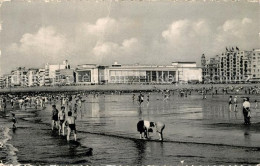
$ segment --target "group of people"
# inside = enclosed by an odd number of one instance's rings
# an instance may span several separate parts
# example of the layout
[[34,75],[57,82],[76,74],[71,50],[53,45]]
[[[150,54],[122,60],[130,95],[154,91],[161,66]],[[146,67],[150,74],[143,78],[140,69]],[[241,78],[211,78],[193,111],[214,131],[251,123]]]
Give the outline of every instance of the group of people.
[[[75,142],[77,139],[77,134],[76,136],[77,131],[76,130],[76,125],[77,111],[75,108],[73,113],[72,110],[71,108],[67,113],[65,110],[65,106],[61,106],[61,110],[59,112],[58,109],[57,110],[56,105],[52,105],[52,122],[51,127],[52,125],[52,130],[56,129],[54,128],[58,129],[59,136],[60,135],[62,134],[64,137],[65,135],[65,127],[67,127],[67,142],[68,140],[69,142],[71,133],[73,133]],[[77,107],[76,105],[75,107]]]
[[[243,98],[242,110],[244,118],[244,124],[246,125],[250,125],[251,121],[250,123],[251,115],[251,108],[250,110],[251,105],[249,99],[249,97],[244,97],[246,98]],[[237,96],[234,97],[234,99],[231,95],[229,98],[229,111],[231,112],[233,107],[234,112],[237,112],[238,103],[237,98]],[[258,106],[258,103],[256,99],[255,102],[255,110]]]
[[[20,108],[20,109],[35,106],[36,109],[39,106],[43,108],[45,107],[45,103],[48,102],[52,105],[52,118],[51,128],[52,130],[57,129],[59,134],[65,136],[65,131],[67,131],[67,136],[66,138],[69,142],[71,134],[75,135],[74,136],[74,140],[77,140],[76,122],[77,116],[77,109],[81,107],[83,101],[81,97],[83,95],[87,96],[87,94],[79,94],[74,95],[61,93],[56,95],[46,94],[39,95],[39,94],[32,95],[11,97],[10,102],[13,109],[14,103],[18,103]],[[165,124],[161,122],[153,122],[146,120],[140,120],[137,124],[137,130],[140,134],[140,138],[149,139],[149,133],[154,132],[158,133],[159,137],[159,140],[163,140],[163,132],[165,128]],[[196,91],[195,89],[189,90],[181,89],[176,91],[162,90],[158,91],[158,93],[162,93],[163,97],[163,101],[167,101],[172,94],[173,96],[175,91],[179,97],[187,97],[187,95],[191,95],[191,92]],[[243,103],[243,107],[244,123],[249,126],[250,123],[251,114],[249,98],[245,98]],[[134,102],[136,99],[140,106],[146,99],[149,103],[151,92],[144,93],[140,92],[140,94],[133,94],[132,98]],[[234,98],[230,95],[229,102],[229,107],[230,111],[234,110],[236,113],[238,105],[238,100],[236,95]],[[0,102],[0,106],[5,107],[7,101],[5,98],[1,98]],[[14,113],[12,118],[13,124],[13,128],[16,128],[17,121]],[[213,90],[213,88],[202,92],[205,97],[208,92],[207,91]],[[99,97],[100,93],[92,93],[95,98]],[[57,109],[56,104],[60,101],[60,110]],[[255,101],[256,105],[257,108],[257,101]],[[146,98],[143,97],[146,96]]]

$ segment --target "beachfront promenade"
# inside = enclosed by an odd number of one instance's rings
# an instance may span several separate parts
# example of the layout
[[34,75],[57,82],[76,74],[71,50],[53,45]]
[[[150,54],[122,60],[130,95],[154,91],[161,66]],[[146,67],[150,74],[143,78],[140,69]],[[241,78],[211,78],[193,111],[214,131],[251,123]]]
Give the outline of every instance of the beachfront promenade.
[[45,87],[47,86],[37,87],[16,87],[0,89],[0,93],[21,92],[53,92],[74,91],[146,91],[158,89],[164,90],[166,89],[170,90],[187,88],[188,89],[213,88],[211,87],[217,88],[238,87],[252,87],[259,86],[259,84],[182,84],[152,85],[132,84],[108,84],[104,85],[88,85],[68,86],[51,86]]

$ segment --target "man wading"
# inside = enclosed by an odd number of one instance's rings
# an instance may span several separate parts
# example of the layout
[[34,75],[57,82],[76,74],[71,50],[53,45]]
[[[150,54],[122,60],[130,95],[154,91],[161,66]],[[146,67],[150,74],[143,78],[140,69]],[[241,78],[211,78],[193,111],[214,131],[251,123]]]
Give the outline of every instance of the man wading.
[[70,112],[72,111],[68,112],[68,117],[66,121],[65,120],[65,125],[66,123],[68,124],[67,131],[67,141],[71,140],[70,139],[70,135],[72,131],[74,135],[74,139],[75,141],[77,140],[76,135],[76,129],[75,118],[76,117],[72,116],[72,112]]
[[245,125],[250,125],[250,121],[251,115],[250,107],[249,98],[245,98],[244,100],[243,107],[244,122]]
[[58,110],[56,109],[56,105],[52,105],[52,129],[53,131],[55,126],[57,129],[58,123]]

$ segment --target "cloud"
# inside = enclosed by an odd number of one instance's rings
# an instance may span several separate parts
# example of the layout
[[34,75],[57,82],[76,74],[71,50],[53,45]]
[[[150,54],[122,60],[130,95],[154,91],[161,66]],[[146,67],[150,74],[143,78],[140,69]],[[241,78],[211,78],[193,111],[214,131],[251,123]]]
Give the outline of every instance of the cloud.
[[127,58],[127,56],[131,56],[139,49],[137,49],[139,41],[134,32],[135,30],[133,27],[137,26],[138,23],[129,19],[123,18],[117,19],[109,17],[102,17],[93,22],[94,23],[88,22],[80,23],[75,30],[75,36],[73,37],[73,41],[70,45],[71,50],[76,53],[78,58],[84,59],[89,61],[86,63],[106,63],[111,62],[111,59],[116,58],[122,57]]
[[112,42],[97,43],[97,44],[93,49],[93,51],[94,55],[99,56],[116,56],[123,57],[126,55],[131,55],[138,46],[138,40],[135,38],[125,39],[121,44],[119,44]]
[[86,22],[80,23],[77,29],[76,30],[76,36],[81,40],[85,39],[89,40],[86,42],[93,41],[91,42],[102,41],[116,41],[118,42],[134,36],[135,36],[137,27],[139,27],[139,22],[130,19],[124,18],[117,19],[109,17],[101,17],[103,18],[98,18],[94,23]]
[[20,56],[24,56],[28,58],[33,58],[37,57],[40,58],[55,59],[61,56],[63,56],[62,54],[65,48],[66,42],[66,38],[62,35],[56,32],[55,28],[48,26],[50,27],[44,27],[40,28],[37,32],[33,34],[29,33],[24,34],[18,43],[13,43],[9,48],[10,52],[14,54],[16,54]]
[[26,66],[27,68],[32,67],[44,67],[44,64],[48,62],[53,63],[58,63],[67,58],[64,53],[66,50],[66,46],[68,45],[66,37],[58,33],[54,27],[49,26],[47,27],[41,27],[37,32],[33,33],[27,33],[23,35],[18,42],[10,44],[7,48],[3,50],[1,60],[5,63],[1,64],[2,70],[13,69],[19,66]]
[[95,55],[100,56],[104,55],[108,55],[111,54],[119,49],[121,47],[116,43],[111,42],[108,42],[104,43],[97,43],[97,44],[93,49],[94,56]]
[[259,42],[257,37],[259,32],[259,27],[255,26],[257,24],[254,24],[253,20],[249,18],[244,18],[242,19],[236,19],[226,20],[223,25],[222,25],[217,28],[217,32],[215,46],[218,47],[222,45],[222,46],[237,45],[241,45],[244,47],[252,47],[252,42]]
[[206,20],[201,20],[193,21],[186,19],[183,20],[178,20],[173,22],[169,25],[167,29],[162,32],[161,35],[164,40],[163,45],[165,46],[161,47],[160,45],[161,49],[165,49],[165,51],[162,50],[166,56],[170,57],[171,55],[172,59],[183,60],[186,58],[197,55],[198,54],[208,47],[208,42],[211,38],[210,34],[211,32],[210,26]]
[[166,30],[162,32],[162,37],[167,41],[171,43],[174,43],[174,45],[181,45],[189,43],[189,41],[193,42],[192,41],[191,39],[195,39],[193,38],[199,39],[208,35],[210,31],[209,26],[208,26],[206,21],[203,20],[195,21],[194,22],[186,19],[187,20],[180,20],[172,23]]
[[258,36],[259,32],[259,29],[251,18],[242,18],[240,19],[233,19],[227,20],[222,24],[218,26],[211,26],[213,25],[210,21],[201,19],[196,21],[186,19],[182,20],[178,20],[171,23],[161,34],[164,42],[161,43],[161,49],[165,49],[164,54],[169,57],[171,56],[175,58],[172,59],[186,60],[192,57],[199,57],[201,54],[206,52],[208,56],[213,56],[217,54],[221,54],[226,46],[237,46],[243,49],[251,49],[255,47],[259,47],[259,40]]
[[142,51],[142,47],[140,45],[140,40],[139,42],[137,38],[128,38],[130,39],[126,39],[121,43],[109,42],[99,43],[94,47],[92,51],[96,58],[100,60],[101,63],[110,64],[114,62],[115,61],[132,63],[139,58]]
[[107,32],[110,33],[114,31],[115,31],[115,28],[116,30],[118,26],[118,22],[114,19],[112,18],[106,17],[104,18],[100,18],[95,22],[97,23],[93,24],[87,23],[83,24],[85,31],[85,33],[95,35],[102,35]]

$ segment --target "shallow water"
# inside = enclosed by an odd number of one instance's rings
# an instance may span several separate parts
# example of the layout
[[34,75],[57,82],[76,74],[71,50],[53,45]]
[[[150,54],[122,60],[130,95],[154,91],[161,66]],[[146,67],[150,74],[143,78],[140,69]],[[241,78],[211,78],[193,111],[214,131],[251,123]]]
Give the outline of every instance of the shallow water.
[[[180,161],[184,161],[184,164],[254,164],[260,163],[260,113],[260,109],[252,109],[252,124],[249,128],[243,125],[242,108],[242,99],[239,98],[238,112],[230,112],[228,106],[228,100],[229,96],[208,96],[207,100],[202,100],[200,95],[194,95],[182,98],[175,95],[164,101],[162,94],[152,93],[150,96],[150,102],[145,101],[140,108],[137,102],[132,100],[132,94],[118,95],[101,95],[97,97],[90,95],[86,98],[81,110],[78,107],[77,127],[80,146],[73,146],[66,143],[65,139],[58,136],[50,131],[50,124],[51,105],[47,105],[46,109],[35,112],[33,109],[16,111],[17,117],[27,117],[18,124],[19,128],[12,133],[12,138],[9,142],[19,150],[16,154],[20,163],[44,164],[120,164],[141,165],[154,164],[181,165]],[[141,119],[156,121],[160,121],[166,124],[164,132],[165,142],[148,141],[139,140],[139,134],[136,130],[136,123]],[[159,135],[151,134],[153,140],[157,140]],[[92,154],[86,154],[90,147],[94,149]],[[60,108],[59,103],[57,103],[57,108]]]

